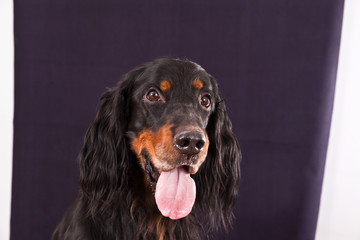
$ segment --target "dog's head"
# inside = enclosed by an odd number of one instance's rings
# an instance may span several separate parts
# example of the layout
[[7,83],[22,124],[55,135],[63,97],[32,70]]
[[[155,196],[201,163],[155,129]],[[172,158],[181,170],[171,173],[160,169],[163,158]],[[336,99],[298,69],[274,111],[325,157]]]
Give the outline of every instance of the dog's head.
[[163,215],[176,219],[184,217],[190,212],[195,199],[195,185],[189,175],[197,173],[201,165],[205,161],[209,145],[209,139],[206,129],[211,113],[215,110],[216,101],[212,77],[208,74],[198,65],[192,62],[169,59],[157,61],[145,69],[135,81],[131,100],[132,112],[127,133],[131,138],[131,147],[135,152],[146,175],[147,182],[156,192],[155,196],[159,208]]
[[131,188],[131,183],[127,177],[134,162],[143,170],[145,184],[154,191],[157,204],[163,215],[175,219],[187,216],[190,212],[196,196],[197,210],[212,215],[209,223],[214,229],[219,222],[225,226],[231,222],[232,216],[231,211],[237,195],[237,186],[239,178],[239,164],[240,156],[237,142],[231,130],[231,123],[226,112],[225,105],[219,94],[215,79],[196,63],[190,61],[166,58],[162,58],[141,65],[130,71],[118,85],[104,93],[96,119],[88,131],[85,140],[85,144],[80,156],[81,164],[81,182],[82,190],[92,203],[101,198],[100,204],[92,206],[98,210],[105,208],[112,200],[114,193]]
[[213,83],[210,75],[205,72],[200,66],[190,61],[170,60],[162,60],[147,68],[135,82],[135,90],[132,96],[132,113],[128,129],[132,140],[131,143],[132,148],[139,158],[141,167],[146,171],[148,164],[152,170],[149,177],[150,183],[156,183],[157,175],[162,172],[171,170],[178,167],[183,167],[185,171],[194,174],[196,173],[206,157],[209,144],[209,140],[206,130],[210,115],[215,109],[216,102]]

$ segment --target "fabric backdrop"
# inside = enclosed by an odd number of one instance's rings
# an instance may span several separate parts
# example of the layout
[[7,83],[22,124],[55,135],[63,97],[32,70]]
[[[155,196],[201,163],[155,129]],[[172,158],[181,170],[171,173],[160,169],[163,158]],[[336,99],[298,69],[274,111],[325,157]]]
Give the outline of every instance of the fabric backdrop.
[[136,65],[160,56],[187,58],[197,62],[217,78],[243,152],[242,173],[240,196],[235,209],[236,219],[233,229],[226,235],[219,235],[216,239],[269,240],[309,240],[314,238],[316,226],[332,109],[342,18],[343,0],[271,0],[236,1],[224,0],[143,1],[133,0],[15,0],[15,122],[11,234],[11,240],[36,239],[49,239],[54,228],[61,218],[66,208],[74,199],[78,190],[77,180],[79,174],[77,159],[86,129],[94,118],[99,97],[106,87],[111,87],[128,71]]

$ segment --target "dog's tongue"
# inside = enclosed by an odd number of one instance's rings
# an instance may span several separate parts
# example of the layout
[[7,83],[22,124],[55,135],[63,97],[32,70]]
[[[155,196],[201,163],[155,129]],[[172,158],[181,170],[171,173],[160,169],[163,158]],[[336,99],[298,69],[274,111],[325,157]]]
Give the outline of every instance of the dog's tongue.
[[190,176],[190,174],[185,172],[185,171],[181,166],[170,171],[162,172],[157,182],[155,196],[156,203],[159,209],[163,216],[168,217],[174,220],[182,218],[187,216],[191,212],[194,201],[195,203],[196,188],[194,180]]

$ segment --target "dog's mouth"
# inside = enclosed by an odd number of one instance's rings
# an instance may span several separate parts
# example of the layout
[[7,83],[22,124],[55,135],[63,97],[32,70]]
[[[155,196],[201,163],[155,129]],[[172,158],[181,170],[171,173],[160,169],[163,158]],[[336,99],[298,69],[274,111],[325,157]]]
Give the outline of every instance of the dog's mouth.
[[190,175],[191,171],[194,171],[192,166],[186,165],[181,165],[168,170],[160,170],[155,167],[151,161],[149,156],[146,152],[143,153],[146,177],[147,180],[151,188],[154,192],[156,204],[163,216],[168,217],[174,220],[186,217],[191,212],[196,196],[196,186],[194,181]]
[[142,154],[144,160],[145,174],[147,180],[152,190],[155,190],[157,181],[160,175],[160,171],[154,166],[150,159],[150,157],[146,151],[143,151]]
[[185,163],[181,164],[178,166],[172,168],[166,169],[161,170],[156,168],[152,162],[150,157],[147,151],[143,150],[141,153],[142,157],[143,155],[145,171],[147,180],[149,183],[151,188],[155,191],[156,185],[156,184],[161,173],[164,172],[170,171],[175,168],[181,168],[187,173],[191,174],[195,174],[197,171],[196,167],[190,165]]

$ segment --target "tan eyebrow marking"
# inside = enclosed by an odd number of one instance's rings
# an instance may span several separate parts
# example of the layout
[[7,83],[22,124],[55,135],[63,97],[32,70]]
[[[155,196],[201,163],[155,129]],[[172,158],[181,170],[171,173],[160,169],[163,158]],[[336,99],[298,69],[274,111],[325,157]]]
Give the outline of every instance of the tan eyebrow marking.
[[171,83],[167,80],[163,80],[160,84],[160,89],[164,92],[165,92],[169,91],[171,87]]
[[197,90],[201,90],[202,89],[204,85],[202,81],[198,78],[196,78],[193,82],[193,87]]

